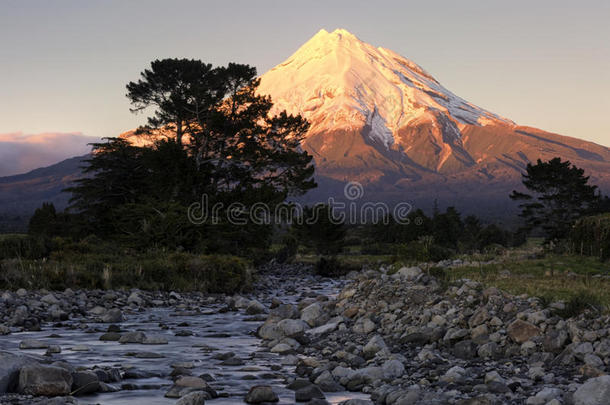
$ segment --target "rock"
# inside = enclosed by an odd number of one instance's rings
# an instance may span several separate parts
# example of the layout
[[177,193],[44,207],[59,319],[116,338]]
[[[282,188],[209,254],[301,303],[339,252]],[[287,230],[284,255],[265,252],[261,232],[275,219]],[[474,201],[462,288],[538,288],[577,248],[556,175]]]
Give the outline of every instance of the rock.
[[50,345],[46,351],[46,355],[58,354],[61,353],[61,347],[58,345]]
[[266,312],[266,309],[264,305],[258,301],[254,300],[252,300],[246,308],[246,314],[251,315],[262,314]]
[[131,293],[127,300],[128,304],[134,304],[137,306],[142,306],[144,303],[143,299],[141,298],[139,292],[137,291],[135,291]]
[[383,339],[380,335],[374,335],[369,341],[363,348],[363,355],[365,359],[370,359],[374,357],[376,353],[382,350],[387,349],[387,347]]
[[148,336],[148,335],[143,339],[142,344],[149,345],[161,345],[168,344],[168,340],[166,337],[158,335]]
[[555,399],[558,399],[562,397],[563,393],[560,389],[557,388],[545,387],[534,396],[528,398],[525,405],[544,405]]
[[[330,372],[326,370],[317,377],[314,382],[323,392],[339,392],[345,390],[334,378]],[[306,380],[308,383],[310,382]]]
[[323,313],[322,306],[318,303],[314,303],[304,308],[301,312],[301,320],[307,323],[310,327],[314,327],[319,326],[322,322]]
[[129,332],[122,335],[119,340],[119,343],[123,344],[132,343],[139,343],[141,344],[146,339],[146,335],[142,332],[138,331],[134,332]]
[[19,376],[18,393],[37,396],[61,396],[70,394],[73,381],[72,376],[68,371],[63,368],[51,366],[33,365],[26,365],[20,371]]
[[195,391],[197,392],[192,392],[184,396],[177,401],[174,405],[204,405],[207,398],[208,400],[208,396],[205,392]]
[[119,341],[122,335],[120,334],[122,333],[112,332],[108,332],[103,334],[102,334],[99,339],[101,341]]
[[78,371],[72,374],[73,381],[72,386],[73,395],[85,395],[97,392],[100,387],[100,383],[98,375],[94,372],[90,371]]
[[273,391],[271,386],[260,385],[251,387],[245,398],[245,403],[256,404],[267,402],[278,402],[279,400],[277,394]]
[[0,335],[7,335],[11,333],[11,331],[9,327],[3,324],[0,324]]
[[539,328],[532,324],[523,320],[517,319],[510,324],[507,329],[507,333],[510,338],[514,341],[518,343],[523,343],[529,340],[533,337],[540,335],[541,332]]
[[281,354],[288,353],[293,351],[293,348],[289,345],[284,343],[280,343],[276,345],[270,350],[273,353],[277,353]]
[[552,330],[551,332],[547,333],[544,337],[542,341],[542,346],[545,351],[553,353],[558,353],[562,351],[568,339],[568,333],[564,330]]
[[58,304],[61,302],[52,294],[50,293],[40,298],[40,301],[45,303],[49,305]]
[[404,365],[399,360],[393,359],[385,362],[382,366],[383,373],[386,379],[394,379],[402,377],[405,371]]
[[276,323],[270,322],[266,322],[257,329],[257,334],[261,339],[266,340],[278,340],[285,336],[281,328]]
[[285,319],[295,319],[300,317],[300,314],[296,306],[291,304],[281,304],[274,308],[270,310],[270,317],[276,318],[280,320]]
[[360,399],[348,399],[350,400],[343,401],[338,404],[340,405],[374,405],[372,401]]
[[338,329],[339,324],[335,322],[333,323],[329,323],[307,330],[306,333],[312,335],[323,335],[334,331]]
[[0,352],[0,394],[8,392],[13,392],[16,390],[19,378],[20,369],[26,365],[36,365],[37,363],[35,360],[25,356],[21,356],[5,352]]
[[308,327],[306,323],[301,320],[289,319],[284,319],[277,324],[284,336],[289,337],[294,337],[299,335],[303,333]]
[[397,271],[394,275],[395,278],[398,278],[406,280],[414,280],[422,274],[424,272],[418,267],[403,267]]
[[49,346],[49,344],[45,342],[39,340],[33,339],[24,339],[24,340],[20,342],[19,348],[22,350],[39,349],[47,349]]
[[441,380],[446,382],[453,383],[458,383],[462,381],[463,381],[466,371],[464,368],[457,366],[452,366],[441,378]]
[[491,318],[490,314],[489,313],[485,307],[479,307],[470,318],[468,322],[469,325],[471,329],[484,323]]
[[120,323],[124,321],[124,318],[121,310],[117,308],[113,308],[115,309],[111,309],[104,314],[103,314],[101,318],[102,322],[107,323]]
[[71,351],[82,352],[86,352],[90,351],[90,347],[86,345],[77,345],[70,348]]
[[356,333],[364,334],[368,334],[372,332],[376,329],[376,326],[374,322],[373,322],[368,318],[361,318],[356,322],[352,328],[352,330]]
[[456,357],[467,360],[472,359],[476,357],[478,348],[476,344],[471,340],[464,340],[455,344],[454,347],[453,352]]
[[589,379],[574,392],[573,399],[574,405],[605,405],[610,404],[610,376],[608,375],[598,377]]
[[319,387],[315,385],[311,384],[307,386],[299,389],[295,391],[295,402],[305,402],[309,401],[313,399],[325,399],[325,396]]

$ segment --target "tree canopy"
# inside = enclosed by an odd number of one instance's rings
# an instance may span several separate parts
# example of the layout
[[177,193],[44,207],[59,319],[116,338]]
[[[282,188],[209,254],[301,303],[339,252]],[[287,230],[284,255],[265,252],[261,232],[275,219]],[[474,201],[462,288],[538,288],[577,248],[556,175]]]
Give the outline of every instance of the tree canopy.
[[549,240],[558,240],[566,237],[576,219],[586,214],[599,205],[600,197],[597,192],[597,187],[589,184],[589,177],[584,175],[584,170],[572,165],[570,161],[563,161],[558,157],[545,162],[538,159],[536,164],[529,163],[523,176],[523,184],[531,194],[515,191],[509,197],[520,202],[521,216],[525,221],[525,229],[529,231],[539,228],[543,230]]
[[127,93],[136,113],[153,109],[145,124],[136,133],[148,135],[149,142],[139,146],[123,138],[106,138],[104,142],[93,144],[93,153],[84,170],[87,175],[67,191],[72,192],[71,209],[83,218],[90,232],[108,235],[148,235],[158,235],[163,245],[170,241],[162,235],[176,235],[177,239],[201,238],[217,243],[220,236],[229,229],[230,239],[239,235],[250,241],[266,240],[258,225],[250,223],[260,238],[246,236],[248,227],[236,228],[222,220],[214,227],[203,227],[194,232],[187,220],[187,207],[206,196],[209,204],[223,206],[216,214],[222,215],[230,204],[237,202],[248,208],[256,203],[264,203],[271,209],[289,196],[299,195],[314,187],[312,157],[300,148],[300,143],[309,126],[304,118],[283,113],[271,114],[273,105],[270,97],[258,95],[256,91],[259,81],[254,67],[232,63],[225,67],[213,67],[200,61],[184,59],[166,59],[152,62],[150,68],[142,72],[140,80],[127,85]]

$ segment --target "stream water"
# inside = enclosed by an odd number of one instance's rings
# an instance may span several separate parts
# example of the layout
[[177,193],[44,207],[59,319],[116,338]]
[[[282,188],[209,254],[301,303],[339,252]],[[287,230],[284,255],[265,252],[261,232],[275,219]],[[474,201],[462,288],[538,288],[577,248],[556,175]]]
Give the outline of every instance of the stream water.
[[[112,384],[119,387],[129,384],[129,389],[78,397],[83,403],[116,404],[174,404],[176,400],[163,397],[171,386],[171,365],[178,362],[192,362],[195,367],[190,370],[194,376],[209,374],[215,379],[210,384],[222,397],[205,402],[223,404],[244,404],[243,399],[249,388],[255,385],[271,385],[280,398],[280,404],[294,403],[294,392],[285,388],[284,377],[294,372],[294,365],[282,365],[283,356],[264,351],[254,332],[261,323],[241,311],[221,312],[222,304],[211,304],[200,307],[196,312],[182,313],[172,308],[153,308],[137,313],[125,313],[126,321],[121,324],[121,329],[127,331],[142,331],[148,336],[164,336],[170,343],[163,345],[122,344],[116,342],[103,342],[98,339],[107,324],[89,324],[98,331],[87,331],[73,324],[60,327],[45,324],[39,332],[14,333],[0,338],[0,350],[43,355],[45,350],[19,351],[19,343],[26,338],[38,339],[61,347],[62,353],[54,355],[54,359],[65,361],[76,366],[91,366],[129,367],[149,375]],[[336,282],[329,281],[321,284],[304,288],[331,296],[337,293],[339,286]],[[242,365],[231,366],[221,364],[222,360],[212,358],[215,354],[231,352],[244,361]],[[349,398],[369,398],[360,393],[342,392],[326,394],[328,401],[334,404]],[[281,290],[272,294],[286,302],[294,301],[294,297]],[[78,345],[89,346],[90,351],[74,351],[70,349]],[[145,356],[163,356],[156,358],[133,357],[133,353],[146,353]],[[191,336],[179,336],[181,331],[193,332]]]

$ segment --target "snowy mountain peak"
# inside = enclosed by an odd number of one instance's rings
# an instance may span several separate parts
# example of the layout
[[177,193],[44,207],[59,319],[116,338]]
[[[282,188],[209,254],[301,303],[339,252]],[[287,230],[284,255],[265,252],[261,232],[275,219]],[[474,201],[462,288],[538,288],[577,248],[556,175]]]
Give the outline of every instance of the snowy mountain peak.
[[485,125],[490,122],[513,123],[473,105],[458,97],[439,84],[430,74],[413,62],[388,49],[375,47],[362,41],[345,29],[337,29],[331,32],[322,29],[285,61],[272,69],[261,77],[260,93],[271,95],[278,109],[285,109],[292,113],[300,113],[312,122],[314,129],[345,127],[352,128],[371,121],[382,122],[386,128],[376,125],[384,134],[378,134],[387,146],[395,141],[387,136],[417,120],[429,119],[438,113],[448,116],[456,125],[463,124]]
[[329,153],[349,160],[354,154],[356,142],[361,154],[372,148],[386,160],[412,161],[430,170],[437,171],[472,165],[474,161],[463,149],[462,132],[466,126],[515,125],[510,121],[480,108],[453,94],[416,63],[388,49],[367,44],[345,29],[337,29],[331,32],[322,29],[286,60],[261,76],[258,93],[271,96],[276,110],[304,116],[312,124],[303,145],[326,159]]

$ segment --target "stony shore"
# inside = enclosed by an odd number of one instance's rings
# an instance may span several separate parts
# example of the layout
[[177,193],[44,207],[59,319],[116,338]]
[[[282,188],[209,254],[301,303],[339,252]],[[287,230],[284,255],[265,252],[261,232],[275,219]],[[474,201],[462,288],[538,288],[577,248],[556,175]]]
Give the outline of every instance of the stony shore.
[[[462,404],[595,405],[610,404],[610,376],[605,375],[610,363],[610,319],[606,316],[562,318],[555,313],[564,305],[560,301],[546,306],[536,298],[511,296],[494,288],[484,288],[476,282],[464,280],[450,286],[443,285],[417,267],[403,268],[390,276],[385,269],[350,274],[347,280],[332,282],[338,296],[321,287],[326,281],[312,275],[301,267],[274,267],[261,272],[257,292],[242,296],[212,296],[196,293],[185,294],[137,291],[28,291],[2,292],[0,298],[0,334],[37,330],[49,323],[99,334],[101,340],[148,345],[167,344],[166,338],[121,328],[121,323],[128,314],[154,307],[173,307],[176,311],[193,312],[212,304],[218,307],[218,312],[241,311],[262,323],[257,332],[264,350],[278,355],[282,365],[294,365],[294,371],[284,375],[285,385],[294,390],[294,401],[322,405],[330,392],[347,391],[368,393],[376,404]],[[0,353],[0,404],[64,404],[89,403],[81,395],[127,388],[136,370],[68,364],[57,357],[65,349],[24,337],[18,351]],[[222,394],[205,376],[191,375],[188,364],[175,364],[170,376],[174,384],[165,395],[181,405],[201,404]],[[279,399],[271,386],[256,383],[242,400],[251,403],[271,403]],[[44,356],[27,355],[28,349],[47,350]],[[218,361],[232,363],[230,354],[218,353]],[[346,405],[371,403],[362,399],[350,399]],[[89,350],[85,346],[69,350]]]
[[312,391],[311,383],[324,392],[347,389],[369,393],[376,404],[458,404],[597,405],[610,404],[610,376],[605,375],[610,363],[610,317],[596,315],[593,319],[585,315],[565,320],[554,313],[565,305],[559,301],[546,307],[536,298],[511,296],[495,288],[485,288],[476,282],[464,280],[453,286],[442,286],[418,267],[403,268],[391,276],[374,270],[353,275],[354,282],[346,286],[335,300],[324,296],[302,300],[297,306],[281,305],[272,309],[267,320],[257,333],[272,351],[299,356],[293,386]]

